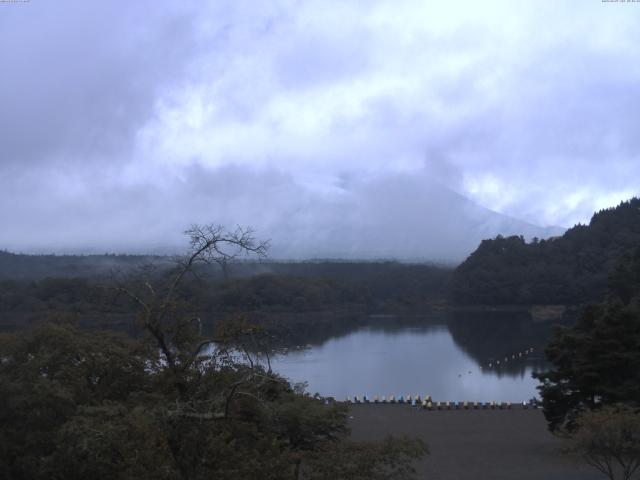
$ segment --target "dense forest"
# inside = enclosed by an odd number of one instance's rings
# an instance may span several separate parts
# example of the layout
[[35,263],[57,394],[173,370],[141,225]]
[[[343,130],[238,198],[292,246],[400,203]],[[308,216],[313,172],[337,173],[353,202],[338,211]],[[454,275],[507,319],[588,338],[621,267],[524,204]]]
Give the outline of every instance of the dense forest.
[[[298,339],[323,329],[328,331],[354,322],[365,313],[425,309],[441,303],[446,296],[446,288],[451,272],[449,268],[423,264],[415,265],[392,262],[318,262],[243,262],[227,265],[224,273],[218,266],[201,265],[196,268],[197,274],[185,279],[180,286],[180,297],[190,305],[193,315],[201,319],[204,328],[210,330],[223,319],[231,315],[243,315],[271,330],[281,339]],[[100,256],[37,256],[17,255],[4,252],[0,259],[0,300],[0,330],[15,330],[49,318],[60,317],[75,318],[82,327],[112,329],[134,333],[135,311],[130,301],[115,294],[113,287],[125,279],[133,279],[150,272],[158,280],[171,275],[175,265],[170,257]],[[18,272],[17,278],[8,279],[13,268]]]
[[615,207],[595,213],[587,226],[579,224],[570,229],[561,237],[526,242],[522,236],[503,237],[499,236],[492,240],[484,240],[480,245],[453,273],[450,286],[452,301],[462,304],[518,304],[522,305],[541,304],[555,304],[576,305],[597,301],[603,298],[606,291],[608,274],[620,258],[640,243],[640,198],[634,198]]
[[162,264],[169,260],[169,257],[141,255],[118,255],[114,254],[94,255],[59,255],[49,254],[31,255],[15,253],[0,249],[0,280],[35,280],[45,278],[82,278],[108,276],[114,271],[131,269],[141,264],[157,263]]

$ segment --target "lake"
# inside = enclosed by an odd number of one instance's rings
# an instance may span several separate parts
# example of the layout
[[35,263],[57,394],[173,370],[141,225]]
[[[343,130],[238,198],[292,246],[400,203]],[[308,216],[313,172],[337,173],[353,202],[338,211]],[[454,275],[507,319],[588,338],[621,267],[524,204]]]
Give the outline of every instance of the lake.
[[550,324],[534,324],[529,319],[507,314],[472,316],[459,314],[445,322],[427,317],[401,322],[391,319],[374,321],[338,336],[321,340],[300,349],[292,349],[271,359],[273,369],[293,382],[308,382],[308,392],[343,400],[348,396],[431,395],[434,401],[483,401],[521,402],[536,396],[538,381],[531,377],[532,371],[545,369],[542,351],[548,337]]

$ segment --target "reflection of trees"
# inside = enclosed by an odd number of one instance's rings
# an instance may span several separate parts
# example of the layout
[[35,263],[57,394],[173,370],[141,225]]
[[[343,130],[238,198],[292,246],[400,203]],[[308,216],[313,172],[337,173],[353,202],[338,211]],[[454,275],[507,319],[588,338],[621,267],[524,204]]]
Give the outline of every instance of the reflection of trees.
[[[410,329],[422,333],[439,328],[447,328],[456,346],[465,352],[487,372],[489,363],[492,363],[491,372],[499,376],[523,377],[529,375],[531,368],[538,371],[546,369],[543,351],[551,332],[552,323],[546,322],[532,322],[527,311],[479,312],[459,311],[443,313],[434,312],[422,315],[367,315],[357,311],[328,311],[322,312],[288,313],[254,313],[252,320],[274,333],[273,348],[280,351],[301,346],[320,346],[332,339],[347,335],[364,328],[390,336],[405,333]],[[533,353],[518,358],[518,353],[534,347]],[[496,365],[496,360],[500,360],[500,366]],[[504,362],[506,356],[510,359]],[[515,360],[510,357],[516,355]]]
[[[320,346],[332,339],[347,335],[357,330],[364,328],[390,335],[406,333],[407,329],[416,329],[423,332],[440,326],[444,328],[446,321],[445,315],[436,313],[420,315],[369,315],[357,310],[336,310],[334,311],[306,312],[302,313],[290,312],[269,313],[265,312],[250,312],[246,314],[251,321],[269,331],[272,335],[272,345],[276,350],[293,348],[299,346]],[[205,332],[213,326],[205,325]]]
[[[321,345],[331,339],[345,335],[365,325],[364,317],[360,312],[346,310],[344,311],[309,312],[302,313],[296,312],[248,312],[243,315],[252,323],[259,326],[270,334],[272,348],[278,350],[291,348],[303,345]],[[205,324],[205,332],[213,330],[214,326],[224,320],[223,316]]]
[[[550,336],[552,323],[531,321],[529,313],[525,311],[491,312],[467,312],[450,312],[448,326],[454,342],[485,369],[492,363],[491,370],[499,375],[520,376],[525,375],[527,368],[533,367],[535,371],[546,368],[543,350]],[[519,357],[518,354],[532,347],[533,353]],[[504,361],[507,356],[508,362]]]

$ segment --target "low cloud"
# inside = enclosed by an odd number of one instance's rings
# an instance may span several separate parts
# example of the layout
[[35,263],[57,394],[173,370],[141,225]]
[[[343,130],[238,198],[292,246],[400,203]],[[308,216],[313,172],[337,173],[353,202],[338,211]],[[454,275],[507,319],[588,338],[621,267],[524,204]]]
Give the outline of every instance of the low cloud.
[[278,259],[337,258],[457,262],[465,258],[482,239],[500,234],[523,234],[528,237],[556,235],[557,230],[546,230],[487,210],[439,183],[433,182],[427,172],[364,177],[343,178],[342,182],[321,190],[302,184],[291,175],[273,170],[252,170],[246,167],[222,167],[212,170],[195,165],[183,170],[181,179],[174,177],[161,185],[157,183],[105,187],[99,182],[84,179],[85,189],[69,188],[55,192],[38,189],[38,178],[30,179],[35,183],[25,185],[33,194],[29,202],[0,212],[14,228],[0,232],[0,243],[13,251],[103,253],[107,252],[176,253],[184,250],[186,242],[181,233],[192,224],[217,223],[232,229],[238,226],[254,228],[257,238],[271,241],[270,257]]
[[[0,83],[0,220],[9,227],[0,236],[0,247],[22,250],[146,250],[181,245],[179,231],[193,221],[252,225],[276,239],[282,255],[387,255],[397,243],[405,246],[405,256],[455,257],[471,246],[456,237],[470,230],[455,226],[464,218],[479,233],[486,210],[468,206],[476,204],[534,224],[567,226],[589,219],[592,212],[639,193],[640,164],[636,117],[640,107],[639,32],[634,27],[635,6],[569,2],[519,4],[503,1],[445,3],[348,1],[327,9],[326,2],[155,2],[152,8],[137,2],[34,1],[0,6],[0,51],[4,67]],[[378,250],[365,236],[384,234],[394,241]],[[499,220],[488,214],[485,235],[492,235]],[[477,218],[463,215],[456,205],[466,205]],[[506,231],[517,224],[505,222]]]

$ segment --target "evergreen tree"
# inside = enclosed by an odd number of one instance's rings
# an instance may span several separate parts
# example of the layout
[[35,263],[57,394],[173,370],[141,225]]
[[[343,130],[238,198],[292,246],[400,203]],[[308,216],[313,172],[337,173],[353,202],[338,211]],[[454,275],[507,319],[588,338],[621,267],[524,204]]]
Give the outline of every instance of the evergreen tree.
[[640,406],[640,247],[633,252],[623,257],[610,276],[610,290],[606,303],[586,307],[576,326],[559,328],[545,352],[553,367],[550,371],[534,375],[543,382],[539,389],[543,399],[544,413],[552,430],[565,426],[571,428],[582,411],[596,409],[604,405],[623,403]]

